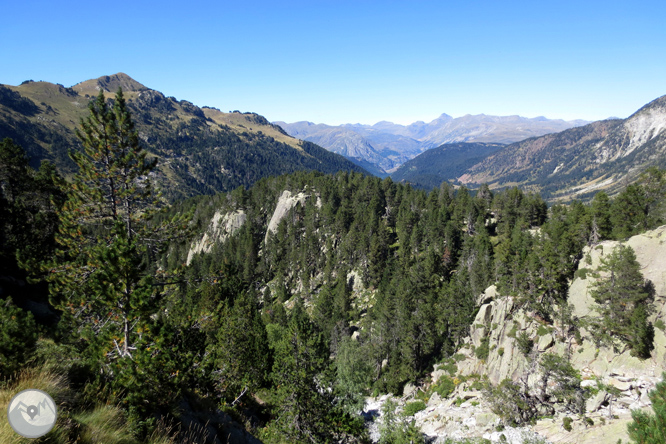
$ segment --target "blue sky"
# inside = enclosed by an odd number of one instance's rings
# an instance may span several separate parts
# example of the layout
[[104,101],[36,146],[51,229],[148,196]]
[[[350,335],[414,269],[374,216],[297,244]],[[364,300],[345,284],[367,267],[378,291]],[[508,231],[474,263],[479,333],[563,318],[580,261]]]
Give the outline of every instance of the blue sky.
[[27,79],[44,80],[69,86],[86,79],[123,71],[140,82],[167,95],[216,108],[258,112],[273,121],[309,120],[320,123],[374,123],[383,119],[405,124],[417,120],[429,121],[440,115],[484,114],[596,120],[612,116],[625,117],[652,100],[666,93],[666,7],[663,1],[624,2],[608,1],[456,1],[233,1],[123,1],[103,2],[4,0],[0,38],[0,83],[16,85]]

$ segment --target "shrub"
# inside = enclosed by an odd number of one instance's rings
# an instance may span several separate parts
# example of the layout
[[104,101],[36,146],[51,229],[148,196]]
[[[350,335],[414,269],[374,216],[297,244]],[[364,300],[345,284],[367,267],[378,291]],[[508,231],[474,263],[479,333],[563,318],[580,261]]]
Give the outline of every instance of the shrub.
[[450,377],[446,376],[439,377],[440,378],[435,386],[433,386],[432,390],[440,395],[440,397],[445,398],[451,394],[455,388],[455,383]]
[[457,353],[455,354],[454,354],[452,358],[453,358],[455,362],[459,362],[465,360],[466,358],[465,354]]
[[475,350],[475,354],[478,359],[484,360],[488,358],[489,352],[490,351],[489,344],[489,337],[485,337],[481,340],[481,344]]
[[591,271],[589,269],[585,268],[580,268],[582,269],[578,269],[574,274],[574,278],[579,278],[584,280],[587,278],[587,274]]
[[439,365],[439,369],[446,371],[449,375],[454,375],[458,370],[457,366],[454,361],[455,360],[450,358],[445,360]]
[[486,390],[485,395],[491,406],[493,413],[497,414],[504,423],[513,426],[528,423],[535,418],[538,412],[533,399],[524,392],[519,385],[509,379],[505,379],[501,383],[494,387],[489,385]]
[[422,401],[418,400],[420,401],[416,401],[408,403],[404,408],[403,412],[405,416],[412,416],[418,412],[423,410],[426,408],[426,404]]
[[519,349],[523,354],[523,355],[527,357],[531,351],[534,345],[534,342],[529,336],[526,332],[521,332],[516,338],[517,344]]
[[572,430],[572,424],[573,420],[569,417],[564,417],[563,420],[563,427],[566,431],[571,432]]
[[515,323],[512,328],[507,334],[508,337],[512,338],[516,338],[517,330],[517,326]]
[[6,301],[0,298],[0,380],[10,375],[16,371],[25,363],[26,359],[34,350],[37,337],[37,328],[34,320],[32,314],[21,309],[15,306],[10,297]]

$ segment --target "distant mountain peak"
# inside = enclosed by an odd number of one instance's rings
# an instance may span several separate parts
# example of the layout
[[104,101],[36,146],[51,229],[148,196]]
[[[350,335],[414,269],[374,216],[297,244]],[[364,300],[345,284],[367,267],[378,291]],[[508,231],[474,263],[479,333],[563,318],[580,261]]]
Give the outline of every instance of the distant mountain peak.
[[150,89],[138,82],[125,73],[120,72],[112,75],[103,76],[98,78],[85,81],[77,84],[73,86],[73,89],[81,94],[97,95],[101,89],[104,92],[114,93],[120,88],[126,92],[138,92]]
[[443,122],[453,120],[453,117],[445,113],[442,113],[438,118],[434,119],[431,123],[436,122]]

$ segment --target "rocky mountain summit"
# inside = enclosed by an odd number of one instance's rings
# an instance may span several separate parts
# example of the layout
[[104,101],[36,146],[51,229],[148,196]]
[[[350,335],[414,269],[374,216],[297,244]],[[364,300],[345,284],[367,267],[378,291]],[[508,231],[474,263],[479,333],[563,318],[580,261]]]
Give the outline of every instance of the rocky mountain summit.
[[[581,326],[579,335],[571,335],[559,320],[549,323],[520,308],[515,297],[498,294],[495,286],[489,287],[478,299],[479,310],[463,345],[454,356],[454,361],[436,365],[429,381],[420,387],[408,385],[399,401],[399,409],[404,410],[413,400],[422,399],[425,407],[412,416],[413,421],[432,442],[444,442],[449,438],[485,438],[493,443],[508,442],[517,444],[531,442],[615,444],[619,439],[628,442],[627,427],[633,409],[650,410],[649,393],[661,379],[666,367],[666,336],[664,330],[666,309],[666,226],[632,237],[625,242],[606,241],[587,249],[569,289],[569,302],[573,310],[573,317]],[[587,318],[598,316],[590,293],[596,279],[593,275],[604,257],[608,257],[619,245],[628,245],[634,250],[643,276],[654,284],[656,311],[649,319],[655,326],[654,349],[650,358],[642,360],[631,355],[628,349],[616,350],[596,343],[584,326]],[[500,426],[500,417],[493,411],[483,387],[488,382],[496,386],[506,379],[527,384],[536,393],[544,375],[537,364],[540,358],[549,354],[567,358],[580,375],[580,387],[585,393],[585,415],[572,415],[563,403],[556,403],[554,412],[530,426],[518,428]],[[366,402],[366,414],[380,425],[382,419],[375,419],[388,396]],[[443,384],[451,384],[444,397],[440,395]],[[478,353],[485,346],[487,353]]]

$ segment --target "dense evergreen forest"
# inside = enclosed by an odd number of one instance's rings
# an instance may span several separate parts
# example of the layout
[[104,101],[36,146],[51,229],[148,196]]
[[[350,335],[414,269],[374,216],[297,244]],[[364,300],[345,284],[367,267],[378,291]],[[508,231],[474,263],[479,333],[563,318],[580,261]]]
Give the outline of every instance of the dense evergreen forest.
[[[71,183],[63,180],[49,163],[34,171],[21,148],[7,138],[0,145],[0,208],[2,275],[0,313],[0,376],[4,389],[40,381],[62,406],[57,428],[41,442],[95,442],[91,436],[114,432],[105,442],[202,442],[216,435],[237,442],[252,442],[247,432],[268,443],[369,442],[360,413],[365,395],[400,392],[407,382],[421,382],[433,365],[452,357],[474,319],[478,296],[491,284],[497,284],[499,293],[516,296],[520,306],[547,322],[564,319],[575,335],[576,321],[567,308],[567,288],[583,255],[583,247],[608,239],[621,239],[662,224],[666,177],[664,171],[651,169],[613,199],[599,191],[589,203],[577,201],[549,206],[538,194],[526,193],[517,188],[501,190],[455,188],[445,183],[429,192],[358,173],[301,172],[263,179],[250,188],[166,204],[149,180],[156,163],[146,158],[121,95],[110,107],[100,95],[78,133],[86,150],[71,157],[79,170]],[[625,326],[601,320],[596,331],[625,342],[640,357],[650,356],[651,339],[647,311],[626,314],[642,335],[627,335]],[[213,243],[209,252],[190,255],[191,245],[207,231],[215,214],[242,213],[245,221],[222,242]],[[268,229],[276,206],[286,191],[301,198],[276,225]],[[631,269],[632,257],[620,255],[604,265],[610,269]],[[600,285],[593,297],[604,303],[611,291]],[[220,418],[233,418],[245,431]]]

